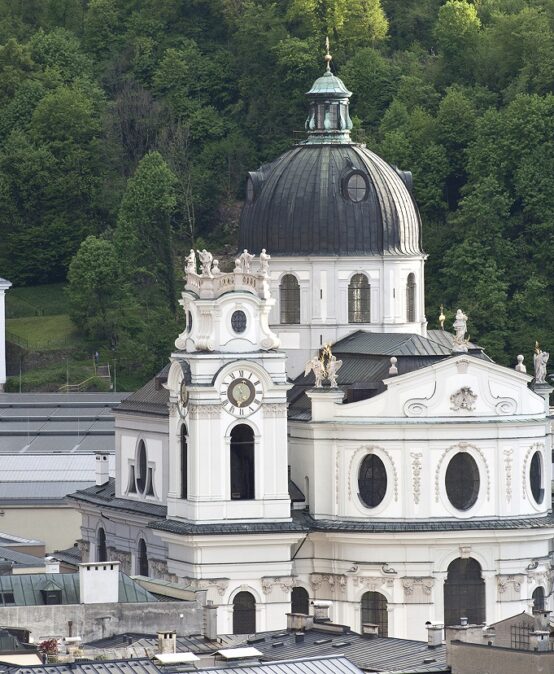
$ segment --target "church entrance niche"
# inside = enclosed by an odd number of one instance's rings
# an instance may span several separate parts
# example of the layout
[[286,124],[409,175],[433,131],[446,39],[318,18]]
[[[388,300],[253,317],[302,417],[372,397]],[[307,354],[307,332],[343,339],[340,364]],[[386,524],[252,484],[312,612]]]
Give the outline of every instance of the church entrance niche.
[[293,587],[291,594],[291,612],[309,615],[309,594],[304,588],[300,587]]
[[255,498],[254,454],[254,433],[251,427],[245,424],[241,424],[232,428],[230,442],[231,500],[247,500]]
[[181,427],[181,499],[188,499],[188,452],[187,429],[184,423]]
[[141,538],[138,545],[138,574],[142,576],[149,577],[149,567],[147,549],[145,541]]
[[256,604],[254,596],[249,592],[245,591],[241,591],[233,598],[233,634],[252,634],[256,632]]
[[545,607],[545,595],[543,587],[539,586],[534,590],[532,594],[533,604],[533,611],[544,611]]
[[373,624],[378,625],[378,637],[388,637],[388,619],[387,600],[385,596],[377,592],[368,591],[362,595],[361,602],[361,621],[362,625],[367,624]]
[[444,614],[445,626],[459,625],[461,617],[467,617],[469,624],[482,624],[486,621],[485,610],[485,584],[481,574],[481,566],[475,559],[469,558],[465,559],[457,558],[449,565],[447,578],[444,584]]
[[99,528],[97,535],[97,555],[96,562],[107,562],[107,553],[106,536],[104,528]]

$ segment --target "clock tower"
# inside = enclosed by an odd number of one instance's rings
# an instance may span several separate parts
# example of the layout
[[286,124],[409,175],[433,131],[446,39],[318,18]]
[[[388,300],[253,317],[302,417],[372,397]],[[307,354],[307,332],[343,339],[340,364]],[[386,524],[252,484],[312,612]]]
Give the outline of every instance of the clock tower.
[[196,256],[192,250],[187,260],[185,289],[180,302],[185,312],[185,329],[177,339],[166,386],[170,393],[168,518],[199,524],[236,520],[247,521],[286,521],[291,517],[288,489],[286,392],[289,388],[286,376],[285,354],[278,351],[279,341],[269,327],[268,318],[275,301],[270,296],[268,277],[268,255],[263,251],[254,270],[253,255],[245,251],[236,262],[234,272],[223,274],[209,252],[200,251],[201,270],[197,271]]

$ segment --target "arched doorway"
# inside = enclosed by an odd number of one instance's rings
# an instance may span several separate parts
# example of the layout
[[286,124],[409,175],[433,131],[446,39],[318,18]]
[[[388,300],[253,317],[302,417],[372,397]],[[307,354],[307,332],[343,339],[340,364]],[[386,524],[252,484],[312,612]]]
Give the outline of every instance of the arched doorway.
[[362,625],[367,623],[378,625],[379,631],[378,633],[379,637],[388,637],[388,619],[387,600],[385,596],[377,592],[368,591],[362,595],[361,602],[361,621]]
[[309,615],[309,594],[304,588],[300,587],[293,587],[291,594],[291,612]]
[[461,617],[467,617],[469,624],[481,624],[485,622],[485,584],[481,574],[481,565],[473,558],[457,558],[449,564],[447,578],[444,584],[444,614],[445,626],[459,625]]
[[97,536],[97,551],[96,562],[107,562],[107,553],[106,536],[105,531],[102,527],[98,529]]
[[532,594],[533,604],[533,611],[544,611],[545,607],[545,595],[543,587],[539,586],[534,590]]
[[241,591],[233,598],[233,634],[251,634],[256,632],[256,604],[254,596],[249,592],[245,591]]
[[147,549],[145,541],[141,538],[138,545],[138,571],[139,575],[147,577],[149,576],[149,567]]
[[240,424],[232,428],[230,442],[231,462],[230,460],[231,496],[231,500],[247,500],[255,498],[254,455],[254,433],[252,428],[245,424]]

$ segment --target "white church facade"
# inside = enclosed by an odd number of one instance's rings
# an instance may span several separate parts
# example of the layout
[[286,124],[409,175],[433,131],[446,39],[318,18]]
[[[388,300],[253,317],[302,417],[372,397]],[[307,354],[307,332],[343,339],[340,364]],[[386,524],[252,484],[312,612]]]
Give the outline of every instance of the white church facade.
[[[183,329],[166,369],[116,408],[116,477],[70,497],[82,513],[83,561],[119,560],[127,573],[163,578],[202,591],[217,608],[218,633],[244,633],[285,628],[287,612],[307,612],[314,599],[332,601],[331,618],[358,631],[363,623],[377,624],[381,635],[425,639],[425,621],[455,623],[464,615],[473,623],[494,622],[532,607],[551,609],[554,524],[551,505],[551,444],[548,397],[551,390],[542,372],[536,378],[495,364],[460,331],[428,330],[424,312],[424,261],[419,214],[411,193],[410,178],[349,138],[348,90],[328,69],[308,93],[311,105],[306,127],[309,139],[249,176],[240,234],[240,250],[254,250],[260,258],[242,251],[232,272],[222,273],[207,251],[189,256],[182,299]],[[313,373],[303,374],[304,364],[329,342],[336,358],[338,385],[315,386]]]

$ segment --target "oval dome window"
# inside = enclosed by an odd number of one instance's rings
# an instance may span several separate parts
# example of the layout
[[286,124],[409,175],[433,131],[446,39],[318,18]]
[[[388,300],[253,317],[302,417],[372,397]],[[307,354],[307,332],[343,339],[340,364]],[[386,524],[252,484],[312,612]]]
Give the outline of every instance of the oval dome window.
[[359,173],[354,173],[347,179],[347,194],[349,199],[353,202],[361,202],[367,197],[367,184],[365,178]]

